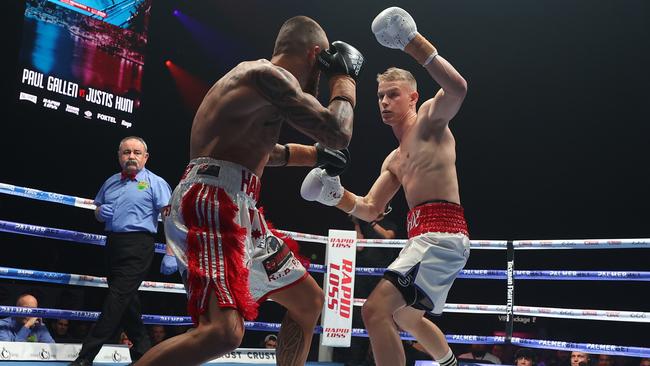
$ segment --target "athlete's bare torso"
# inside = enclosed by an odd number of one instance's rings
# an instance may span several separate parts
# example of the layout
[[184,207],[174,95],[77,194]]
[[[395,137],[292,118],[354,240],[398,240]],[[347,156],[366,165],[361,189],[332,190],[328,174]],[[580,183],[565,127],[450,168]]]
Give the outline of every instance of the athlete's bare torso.
[[418,115],[416,122],[402,137],[399,147],[391,152],[385,160],[384,165],[397,179],[403,187],[409,207],[412,208],[424,202],[432,200],[444,200],[460,204],[458,182],[455,164],[456,160],[455,140],[448,126],[441,128],[437,130],[429,125]]
[[261,60],[244,62],[238,65],[216,82],[206,95],[195,116],[191,132],[190,153],[191,159],[204,156],[236,163],[249,169],[260,177],[270,153],[278,140],[281,127],[285,119],[282,112],[262,96],[254,84],[255,72],[268,67],[282,69],[267,60]]

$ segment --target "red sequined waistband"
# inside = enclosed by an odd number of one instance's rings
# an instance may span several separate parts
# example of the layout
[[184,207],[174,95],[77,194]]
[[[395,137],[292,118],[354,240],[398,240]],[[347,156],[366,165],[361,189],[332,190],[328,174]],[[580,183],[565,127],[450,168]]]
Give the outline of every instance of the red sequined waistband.
[[431,232],[460,233],[469,236],[463,208],[457,204],[449,202],[433,202],[420,205],[410,210],[407,216],[407,223],[408,237],[411,238],[426,233]]

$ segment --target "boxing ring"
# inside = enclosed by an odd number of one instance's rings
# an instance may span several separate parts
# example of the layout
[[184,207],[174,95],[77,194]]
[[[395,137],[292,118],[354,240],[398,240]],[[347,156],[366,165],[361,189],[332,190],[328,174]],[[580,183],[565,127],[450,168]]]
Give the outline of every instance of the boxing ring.
[[[650,357],[650,348],[621,345],[582,343],[517,337],[513,335],[514,316],[623,322],[650,323],[650,312],[524,306],[515,304],[515,280],[582,281],[650,281],[650,272],[634,271],[515,270],[515,251],[540,250],[639,249],[650,249],[650,239],[548,240],[501,241],[471,240],[471,250],[500,250],[506,252],[505,270],[479,269],[465,269],[459,274],[458,279],[491,280],[506,280],[505,304],[446,304],[444,313],[502,315],[506,318],[504,336],[491,336],[452,334],[446,336],[449,344],[508,344],[531,348],[561,350],[634,357]],[[80,274],[60,273],[8,267],[0,267],[0,278],[56,284],[95,287],[107,287],[105,278]],[[80,244],[104,245],[106,238],[102,235],[0,220],[0,231],[23,235],[68,241]],[[14,196],[89,209],[94,209],[93,200],[0,183],[0,193]],[[0,316],[23,316],[90,321],[97,320],[99,312],[41,308],[23,308],[12,306],[0,306]],[[261,358],[256,361],[237,360],[235,353],[210,362],[218,364],[275,364],[274,355],[267,355],[270,351],[258,349],[238,349],[238,352],[248,353]],[[144,281],[139,290],[173,294],[185,294],[183,284],[175,283]],[[192,325],[190,316],[146,315],[142,317],[145,324],[173,325]],[[365,247],[394,248],[404,247],[406,240],[378,240],[358,239],[357,244]],[[326,244],[329,237],[279,230],[298,241]],[[245,322],[246,330],[278,332],[280,324],[255,321]],[[356,276],[382,276],[384,268],[357,267],[354,272]],[[315,273],[327,272],[327,265],[311,264],[309,271]],[[354,329],[350,332],[353,337],[368,337],[365,329]],[[165,244],[156,243],[155,252],[165,254]],[[125,363],[125,359],[113,360],[102,361],[116,364]],[[354,298],[354,306],[361,306],[365,300]],[[408,333],[401,333],[402,339],[413,339]],[[315,334],[322,334],[322,326],[315,328]],[[0,352],[1,363],[5,352]]]

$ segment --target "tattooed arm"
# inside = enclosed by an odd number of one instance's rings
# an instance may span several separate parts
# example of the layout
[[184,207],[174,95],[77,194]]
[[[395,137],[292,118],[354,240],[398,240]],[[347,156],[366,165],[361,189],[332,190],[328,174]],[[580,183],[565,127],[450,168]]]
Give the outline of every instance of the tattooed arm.
[[[328,108],[323,107],[317,99],[308,93],[303,92],[296,78],[290,73],[282,68],[274,66],[265,66],[251,70],[252,81],[253,85],[264,98],[279,109],[293,127],[308,136],[330,148],[339,149],[347,147],[352,136],[353,108],[351,101],[341,99],[333,99]],[[273,150],[272,156],[279,151],[278,145]]]

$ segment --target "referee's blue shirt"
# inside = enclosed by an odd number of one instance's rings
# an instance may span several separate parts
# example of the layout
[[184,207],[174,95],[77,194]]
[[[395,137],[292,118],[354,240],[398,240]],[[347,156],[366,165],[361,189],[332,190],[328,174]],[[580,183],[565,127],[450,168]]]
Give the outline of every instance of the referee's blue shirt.
[[113,211],[113,218],[105,221],[105,230],[112,232],[127,232],[146,231],[156,234],[160,210],[169,203],[171,195],[171,188],[165,180],[144,168],[137,173],[135,180],[121,179],[121,172],[108,178],[99,191],[94,201],[95,205],[111,204]]

